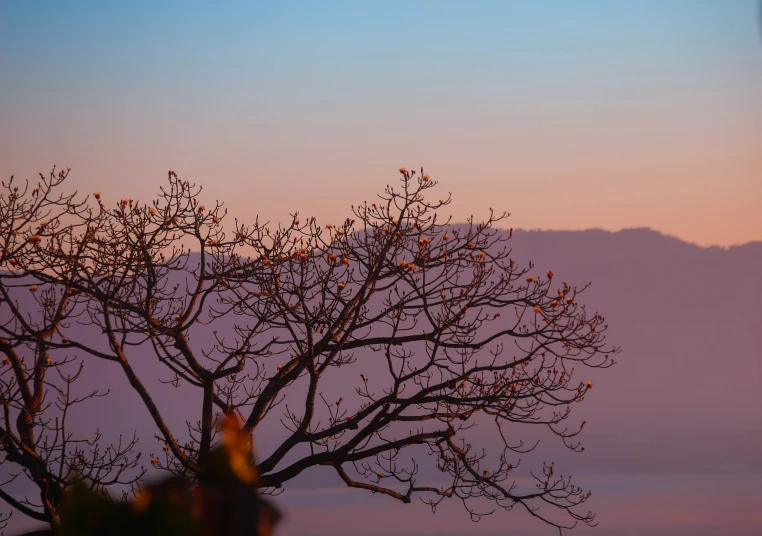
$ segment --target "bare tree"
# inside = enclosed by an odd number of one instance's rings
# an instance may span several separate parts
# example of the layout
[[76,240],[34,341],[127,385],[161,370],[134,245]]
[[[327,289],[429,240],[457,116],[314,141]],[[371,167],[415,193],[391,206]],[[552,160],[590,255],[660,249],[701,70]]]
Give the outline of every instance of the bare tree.
[[[55,192],[69,173],[52,171],[49,177],[42,176],[37,188],[31,189],[27,182],[20,191],[13,179],[3,184],[0,196],[0,242],[0,267],[5,268],[0,274],[0,403],[3,413],[0,422],[0,461],[7,470],[0,475],[0,497],[14,509],[34,519],[56,524],[57,509],[66,488],[75,480],[85,480],[92,489],[102,491],[111,486],[121,484],[129,486],[139,479],[143,472],[134,473],[139,455],[131,455],[138,439],[101,447],[101,434],[96,430],[88,437],[79,437],[68,428],[73,407],[87,400],[104,396],[107,392],[93,391],[77,394],[73,386],[82,373],[83,361],[75,356],[55,354],[50,350],[68,345],[55,344],[56,339],[69,323],[80,299],[73,288],[64,285],[46,284],[23,267],[38,261],[36,256],[43,236],[57,238],[64,216],[88,210],[72,196],[64,196]],[[20,477],[27,479],[39,489],[39,500],[13,496],[3,489]],[[18,300],[21,292],[31,294],[33,307],[23,307],[19,303],[29,303],[30,299]]]
[[[4,278],[33,278],[43,291],[77,300],[80,323],[91,323],[103,344],[66,329],[59,320],[43,344],[111,362],[123,371],[153,421],[164,452],[151,458],[152,466],[184,476],[192,484],[215,442],[215,421],[221,414],[239,414],[249,435],[269,420],[280,420],[286,428],[282,442],[258,461],[261,487],[272,493],[311,467],[320,466],[336,473],[347,486],[384,494],[408,503],[417,495],[434,508],[446,498],[459,498],[474,520],[499,508],[510,511],[518,506],[557,528],[594,523],[594,513],[579,510],[590,496],[546,463],[531,473],[537,486],[525,490],[516,483],[518,456],[535,448],[512,438],[523,423],[548,427],[569,449],[582,449],[576,439],[583,426],[567,426],[571,403],[582,401],[591,386],[573,367],[609,367],[618,348],[606,344],[604,318],[577,303],[581,288],[558,282],[553,273],[536,274],[532,265],[519,268],[506,244],[513,233],[495,228],[509,215],[491,213],[485,222],[454,225],[437,217],[450,198],[432,202],[426,195],[437,185],[426,173],[400,169],[400,187],[388,187],[375,203],[352,207],[352,216],[336,226],[293,215],[287,227],[235,222],[230,232],[224,230],[225,209],[218,203],[206,207],[199,199],[202,190],[171,173],[159,197],[147,205],[125,198],[109,209],[97,193],[94,201],[60,198],[66,207],[54,226],[11,225],[3,255]],[[170,372],[169,384],[190,386],[199,390],[200,418],[181,431],[171,429],[133,362],[150,354]],[[469,443],[469,429],[491,425],[502,442],[496,451],[479,450]],[[419,463],[401,453],[421,453],[445,480],[419,483]],[[6,323],[7,336],[35,339],[25,329]],[[328,394],[332,376],[340,379],[349,394]],[[560,520],[552,513],[560,510],[569,515]],[[58,318],[51,305],[50,322]]]

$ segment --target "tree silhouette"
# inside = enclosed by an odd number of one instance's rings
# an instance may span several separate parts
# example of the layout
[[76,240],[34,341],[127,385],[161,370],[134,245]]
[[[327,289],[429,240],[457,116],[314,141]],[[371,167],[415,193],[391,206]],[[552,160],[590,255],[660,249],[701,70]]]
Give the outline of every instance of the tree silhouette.
[[[68,214],[86,215],[88,209],[71,195],[66,196],[56,193],[69,172],[53,172],[30,191],[28,182],[21,191],[12,179],[2,185],[3,191],[0,195],[0,329],[0,402],[3,414],[0,424],[0,461],[8,470],[0,484],[0,497],[14,509],[37,520],[57,523],[57,510],[65,489],[76,479],[87,479],[91,489],[102,492],[112,485],[134,485],[145,471],[136,470],[140,454],[133,455],[137,437],[102,447],[100,433],[96,430],[88,437],[80,437],[70,432],[67,423],[73,407],[90,399],[106,396],[107,392],[91,391],[77,396],[71,389],[82,372],[82,358],[66,356],[58,360],[51,351],[61,347],[60,333],[69,323],[73,312],[82,301],[73,288],[51,285],[45,286],[24,267],[41,262],[41,236],[55,240],[65,235],[61,220]],[[29,479],[40,490],[39,501],[32,501],[25,497],[14,497],[2,488],[20,477]],[[32,293],[33,307],[21,308],[19,298],[19,292]]]
[[[607,368],[618,349],[606,343],[604,318],[577,303],[581,288],[558,282],[551,271],[540,275],[510,259],[509,235],[494,228],[509,215],[491,212],[485,222],[454,225],[437,214],[451,199],[432,201],[426,195],[437,185],[426,173],[400,169],[400,187],[387,187],[376,202],[352,207],[352,216],[336,226],[294,214],[287,226],[235,223],[226,232],[222,204],[203,206],[200,189],[171,172],[157,199],[146,205],[127,198],[109,207],[98,193],[81,200],[56,194],[68,172],[45,176],[35,190],[20,192],[7,184],[2,198],[0,348],[7,360],[1,370],[4,416],[2,448],[7,460],[21,466],[40,491],[42,508],[2,495],[12,506],[29,515],[55,523],[57,505],[70,480],[92,466],[100,469],[86,476],[103,490],[122,482],[134,485],[140,478],[134,442],[100,451],[88,461],[85,453],[64,454],[70,445],[61,420],[54,421],[41,401],[45,388],[74,399],[45,375],[70,364],[46,358],[53,350],[74,353],[76,361],[104,360],[121,369],[153,421],[163,453],[151,456],[151,465],[194,485],[216,442],[215,424],[219,416],[237,414],[250,436],[267,421],[280,420],[286,428],[282,442],[258,461],[259,487],[276,494],[284,484],[314,466],[335,472],[347,486],[384,494],[407,503],[417,496],[435,508],[446,498],[458,498],[475,520],[498,509],[522,508],[557,528],[594,522],[594,513],[579,510],[590,495],[546,463],[531,473],[537,486],[525,491],[514,481],[520,454],[535,448],[512,438],[523,423],[547,427],[570,449],[582,450],[575,438],[584,426],[567,427],[571,404],[582,401],[591,386],[574,366]],[[151,356],[171,373],[167,383],[198,389],[199,419],[182,431],[171,428],[134,364]],[[470,428],[493,425],[501,442],[495,451],[478,450],[468,442]],[[419,483],[419,462],[401,457],[402,451],[421,454],[446,480],[441,484]],[[32,291],[37,311],[23,311],[15,294]],[[330,394],[332,375],[340,379],[348,394]],[[41,447],[44,434],[56,436],[58,447]],[[59,376],[68,387],[77,376]],[[69,320],[90,328],[86,335]],[[560,510],[569,515],[561,520],[551,513]]]

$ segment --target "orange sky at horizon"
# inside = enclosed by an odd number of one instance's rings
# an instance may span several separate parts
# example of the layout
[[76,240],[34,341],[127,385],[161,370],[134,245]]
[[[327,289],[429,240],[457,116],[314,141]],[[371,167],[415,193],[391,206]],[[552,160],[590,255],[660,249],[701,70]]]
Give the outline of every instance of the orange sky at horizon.
[[[499,227],[523,229],[567,230],[649,228],[699,246],[732,246],[762,240],[762,180],[755,183],[757,169],[762,170],[762,156],[753,154],[752,148],[735,147],[730,155],[704,152],[692,162],[677,154],[672,159],[659,159],[652,153],[647,161],[633,167],[625,164],[638,158],[594,159],[584,154],[560,156],[556,161],[522,155],[517,158],[494,156],[488,162],[489,148],[473,159],[449,157],[447,148],[421,150],[426,158],[415,158],[414,147],[374,153],[372,149],[355,148],[355,158],[347,159],[338,154],[289,161],[287,151],[259,154],[248,167],[244,149],[229,149],[225,157],[215,161],[203,155],[169,150],[166,159],[155,153],[149,158],[130,162],[131,150],[121,151],[106,148],[90,152],[91,158],[67,147],[62,150],[51,145],[48,152],[36,148],[31,156],[22,149],[3,161],[3,171],[15,173],[18,179],[35,179],[38,172],[48,170],[51,164],[32,167],[35,163],[51,161],[73,167],[65,189],[86,193],[101,191],[107,204],[125,197],[148,201],[156,197],[170,167],[182,178],[203,186],[205,203],[218,199],[225,203],[231,218],[252,221],[257,214],[262,221],[287,222],[293,212],[316,217],[323,223],[336,222],[350,216],[350,205],[373,201],[386,185],[398,186],[400,164],[412,169],[417,161],[432,162],[425,169],[439,184],[428,193],[438,199],[452,192],[452,203],[440,212],[462,223],[472,214],[478,221],[486,217],[490,208],[512,214]],[[668,179],[672,176],[693,176],[693,181]],[[134,152],[159,153],[144,147]],[[398,152],[406,158],[392,158]]]

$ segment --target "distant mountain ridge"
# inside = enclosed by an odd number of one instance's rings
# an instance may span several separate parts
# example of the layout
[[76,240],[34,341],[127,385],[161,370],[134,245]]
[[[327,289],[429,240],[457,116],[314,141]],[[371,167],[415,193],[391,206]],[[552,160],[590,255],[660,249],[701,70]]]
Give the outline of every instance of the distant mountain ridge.
[[[713,245],[705,246],[647,227],[635,227],[631,228],[625,228],[614,231],[598,228],[591,228],[578,230],[532,229],[515,228],[515,234],[540,235],[540,234],[551,235],[575,235],[593,234],[601,236],[609,235],[613,238],[617,238],[626,239],[627,237],[637,235],[641,237],[649,237],[654,240],[662,240],[669,243],[678,244],[704,250],[717,250],[726,251],[749,248],[755,249],[758,248],[762,249],[762,240],[755,240],[740,244],[734,244],[729,246]],[[509,230],[501,227],[500,230]]]
[[[565,473],[591,477],[600,476],[628,479],[628,474],[663,474],[699,475],[734,474],[762,475],[757,456],[762,449],[762,312],[762,240],[727,248],[698,246],[644,227],[613,232],[596,229],[581,231],[516,230],[507,245],[512,248],[512,257],[521,265],[533,260],[538,276],[552,268],[558,280],[579,286],[593,282],[579,300],[591,310],[604,314],[610,327],[608,339],[624,349],[615,366],[607,370],[589,372],[595,388],[582,404],[573,406],[572,422],[588,421],[582,440],[587,449],[582,455],[569,454],[558,441],[545,441],[541,453],[546,460],[557,460]],[[119,370],[100,363],[93,379],[105,377],[117,384],[111,397],[77,411],[78,423],[105,422],[106,433],[140,431],[145,452],[157,452],[153,429],[136,395],[130,391]],[[157,393],[156,400],[174,427],[183,428],[182,421],[200,405],[197,394],[160,385],[154,376],[149,387]],[[315,470],[288,488],[335,486]],[[274,428],[260,434],[258,446],[267,451]],[[141,373],[150,374],[151,364],[141,365]],[[733,491],[719,488],[711,492],[719,494]],[[477,431],[474,438],[489,441]]]

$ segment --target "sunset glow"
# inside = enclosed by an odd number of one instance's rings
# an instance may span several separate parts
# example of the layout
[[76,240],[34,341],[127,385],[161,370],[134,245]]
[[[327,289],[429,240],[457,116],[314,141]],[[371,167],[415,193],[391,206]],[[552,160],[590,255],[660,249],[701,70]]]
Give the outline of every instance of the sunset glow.
[[[272,264],[294,262],[336,270],[320,296],[340,299],[366,287],[347,276],[366,269],[342,244],[354,236],[352,207],[377,201],[387,185],[413,184],[433,202],[453,196],[437,216],[455,225],[508,212],[496,225],[509,247],[510,263],[533,263],[515,284],[551,288],[548,300],[526,305],[525,317],[552,327],[560,310],[578,307],[575,289],[593,281],[570,325],[595,331],[604,316],[584,317],[603,306],[608,337],[624,350],[613,369],[575,378],[587,400],[575,411],[591,447],[577,458],[559,443],[526,458],[542,471],[546,452],[581,487],[594,490],[590,504],[602,526],[563,532],[585,536],[750,536],[762,534],[762,412],[759,297],[762,266],[762,4],[755,0],[544,1],[474,0],[312,0],[201,2],[136,0],[127,2],[0,1],[0,179],[36,182],[40,173],[70,168],[65,190],[127,221],[129,214],[162,229],[181,226],[159,207],[142,209],[169,186],[188,198],[190,226],[203,219],[212,231],[208,238],[189,234],[176,243],[219,249],[240,232],[235,223],[293,226],[295,238],[269,259],[254,239],[245,244],[259,271],[281,277]],[[276,536],[376,536],[547,535],[559,533],[524,511],[498,512],[474,525],[456,498],[436,510],[349,488],[338,475],[319,473],[325,464],[299,473],[274,502],[285,514]],[[459,238],[450,226],[410,239],[412,254],[394,260],[403,278],[425,273],[430,249],[452,247]],[[122,376],[113,393],[139,408],[116,418],[97,404],[91,416],[103,418],[105,432],[130,434],[151,421]],[[351,396],[369,387],[365,375],[336,380],[336,421],[355,431]],[[377,230],[380,245],[402,225],[375,207],[363,230]],[[183,432],[187,406],[170,393],[156,402]],[[494,261],[495,250],[469,242],[461,255],[473,268]],[[252,425],[257,454],[273,451],[275,429]],[[238,262],[197,284],[232,289]],[[156,451],[140,459],[156,469],[169,446],[156,445],[151,432],[139,445]],[[288,348],[268,370],[286,383]],[[45,297],[45,282],[22,288],[30,304]],[[40,524],[14,514],[6,535]],[[30,250],[49,239],[43,231],[18,239]],[[513,321],[512,312],[489,311],[490,326]],[[0,269],[14,275],[22,263],[9,254]],[[442,290],[430,294],[438,305],[456,300]],[[297,317],[309,308],[300,302],[282,306]],[[278,295],[279,279],[272,292],[240,291],[245,297]],[[451,389],[477,389],[460,376]],[[307,330],[331,332],[331,318]],[[209,408],[216,384],[203,383]],[[470,304],[452,314],[454,325],[466,315]],[[259,478],[238,453],[251,483]],[[434,470],[420,478],[441,485]],[[477,447],[495,446],[486,434]],[[390,475],[366,472],[380,483]],[[512,340],[505,355],[523,348]],[[194,315],[172,317],[179,326]]]

